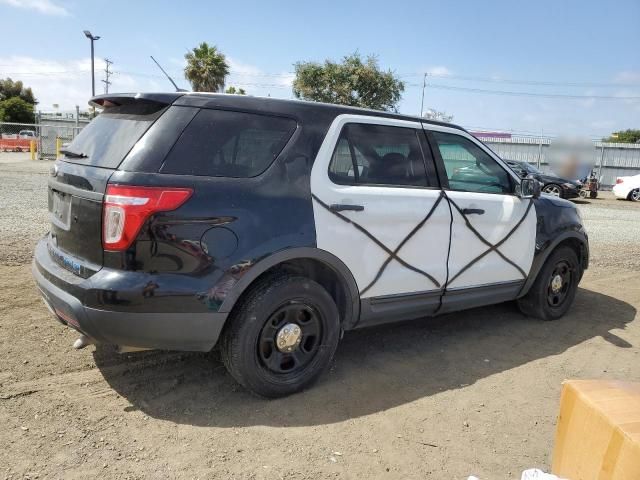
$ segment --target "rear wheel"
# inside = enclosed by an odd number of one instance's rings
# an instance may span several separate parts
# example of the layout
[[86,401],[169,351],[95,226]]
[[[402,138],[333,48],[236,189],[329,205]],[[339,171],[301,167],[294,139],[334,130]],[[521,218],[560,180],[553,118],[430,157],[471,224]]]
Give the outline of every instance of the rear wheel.
[[640,201],[640,188],[636,188],[629,193],[628,198],[629,200],[634,201]]
[[324,288],[314,281],[304,277],[283,274],[263,279],[253,288],[235,311],[223,336],[221,344],[222,359],[231,375],[242,385],[255,394],[266,397],[280,397],[300,391],[315,381],[328,366],[336,350],[340,334],[339,314],[333,299]]
[[573,302],[581,275],[581,268],[575,251],[569,247],[561,247],[552,253],[543,266],[528,293],[518,301],[519,308],[526,315],[535,317],[545,320],[555,320],[564,315]]
[[547,186],[546,184],[542,190],[543,192],[554,196],[561,197],[561,195],[562,191],[560,186],[556,184],[548,184]]

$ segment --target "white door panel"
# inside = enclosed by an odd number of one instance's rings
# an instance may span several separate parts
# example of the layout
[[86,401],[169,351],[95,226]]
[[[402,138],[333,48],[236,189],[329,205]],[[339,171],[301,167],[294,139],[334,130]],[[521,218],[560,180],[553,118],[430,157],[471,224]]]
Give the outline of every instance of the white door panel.
[[425,125],[436,144],[443,162],[451,190],[446,191],[451,204],[453,217],[449,263],[449,276],[447,289],[462,289],[500,283],[524,280],[529,272],[534,256],[537,218],[532,199],[522,199],[508,191],[508,183],[517,184],[520,180],[499,157],[473,136],[464,131],[443,126]]
[[[398,259],[387,261],[391,255],[384,247],[393,253],[405,239],[424,219],[440,197],[440,190],[394,188],[366,186],[333,186],[322,190],[321,196],[318,188],[313,192],[325,205],[336,204],[357,204],[366,207],[362,212],[344,211],[339,214],[367,230],[369,236],[353,224],[342,219],[314,200],[314,212],[318,247],[335,255],[343,261],[353,274],[363,298],[378,296],[435,290],[443,287],[446,280],[446,259],[448,251],[448,239],[450,224],[450,212],[446,201],[443,197],[430,217],[397,252]],[[372,284],[384,266],[378,280]]]
[[[484,209],[484,214],[467,214],[466,219],[472,228],[468,226],[463,215],[452,204],[453,222],[449,263],[449,288],[471,287],[510,281],[524,280],[530,269],[534,254],[536,227],[535,207],[531,205],[527,212],[531,200],[509,195],[497,195],[478,193],[448,191],[447,196],[461,209]],[[497,251],[491,251],[468,267],[469,263],[498,243]]]
[[[366,184],[350,185],[340,185],[331,181],[328,174],[329,166],[343,126],[350,123],[409,128],[416,131],[416,139],[423,134],[420,122],[355,115],[340,115],[334,120],[320,148],[311,172],[311,187],[318,248],[328,251],[343,261],[353,274],[362,298],[440,290],[445,286],[447,273],[446,260],[448,252],[451,215],[448,204],[441,190],[424,187],[379,186]],[[336,212],[330,209],[334,205],[358,205],[364,207],[361,211],[348,210]]]

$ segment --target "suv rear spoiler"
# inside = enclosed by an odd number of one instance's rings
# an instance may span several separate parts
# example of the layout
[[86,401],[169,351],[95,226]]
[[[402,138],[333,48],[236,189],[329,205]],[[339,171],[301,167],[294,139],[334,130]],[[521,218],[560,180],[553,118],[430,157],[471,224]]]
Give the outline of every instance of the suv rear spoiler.
[[110,106],[118,106],[136,103],[154,103],[164,106],[172,104],[173,102],[184,94],[183,92],[174,92],[170,93],[123,93],[98,95],[90,99],[89,105],[96,108],[104,108]]

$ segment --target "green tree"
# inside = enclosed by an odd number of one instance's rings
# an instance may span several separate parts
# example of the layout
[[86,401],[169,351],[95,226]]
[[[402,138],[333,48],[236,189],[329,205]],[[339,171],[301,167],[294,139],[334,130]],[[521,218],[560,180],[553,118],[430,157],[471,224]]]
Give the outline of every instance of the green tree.
[[35,123],[34,105],[17,96],[0,101],[0,121],[20,123]]
[[298,98],[315,101],[392,111],[397,111],[397,105],[404,90],[404,83],[395,76],[392,71],[381,71],[376,56],[368,56],[364,59],[357,52],[343,58],[342,62],[338,63],[328,60],[321,64],[314,62],[299,62],[295,64],[295,78],[293,84],[293,93]]
[[37,103],[31,88],[27,87],[25,88],[22,81],[14,81],[10,78],[6,78],[5,80],[0,79],[0,101],[15,97],[18,97],[32,105]]
[[626,129],[628,130],[614,132],[610,137],[603,139],[603,142],[632,143],[638,143],[640,140],[640,129]]
[[225,91],[225,93],[230,94],[246,95],[246,91],[242,88],[237,88],[233,86],[229,86]]
[[229,73],[229,67],[225,55],[218,50],[216,46],[210,46],[205,42],[202,43],[184,56],[187,61],[187,65],[184,70],[185,76],[191,84],[193,91],[208,92],[216,92],[221,91],[224,86],[225,78]]

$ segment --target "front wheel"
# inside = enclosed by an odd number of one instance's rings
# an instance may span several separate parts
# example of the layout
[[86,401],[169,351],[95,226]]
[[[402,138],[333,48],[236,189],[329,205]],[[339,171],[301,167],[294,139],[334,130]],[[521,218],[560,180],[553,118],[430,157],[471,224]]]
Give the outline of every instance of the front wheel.
[[265,278],[252,288],[229,320],[229,324],[222,338],[221,347],[222,358],[230,374],[242,385],[250,391],[260,396],[272,398],[285,396],[300,391],[314,382],[328,366],[336,350],[340,335],[340,323],[338,310],[332,298],[322,286],[308,278],[283,274]]
[[546,320],[555,320],[563,316],[570,307],[574,300],[581,275],[581,268],[575,251],[569,247],[560,247],[552,253],[543,266],[528,293],[518,300],[518,305],[523,314]]
[[640,188],[636,188],[629,193],[628,199],[632,201],[640,201]]
[[544,186],[542,190],[543,192],[557,197],[561,197],[562,195],[561,196],[562,191],[560,186],[556,184],[549,184]]

